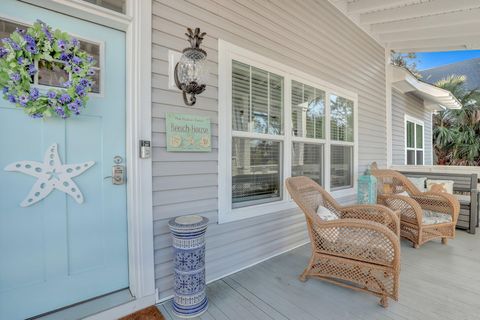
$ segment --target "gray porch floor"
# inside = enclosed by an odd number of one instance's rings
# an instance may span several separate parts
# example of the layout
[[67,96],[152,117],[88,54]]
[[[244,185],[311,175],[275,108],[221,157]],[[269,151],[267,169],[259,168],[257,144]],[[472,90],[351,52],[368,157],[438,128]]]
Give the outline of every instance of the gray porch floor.
[[[453,320],[480,319],[480,234],[471,235],[457,229],[457,237],[445,246],[436,241],[425,244],[419,249],[413,249],[408,242],[402,240],[402,266],[400,286],[400,298],[398,302],[390,300],[390,305],[386,310],[378,305],[378,298],[368,294],[357,292],[314,279],[310,279],[305,283],[300,282],[297,277],[303,270],[309,259],[310,246],[306,245],[215,282],[208,285],[209,309],[200,319],[232,320],[277,319],[360,319],[364,320],[381,319],[403,319],[407,320],[420,319],[444,319]],[[177,319],[171,312],[171,300],[158,306],[166,319]]]

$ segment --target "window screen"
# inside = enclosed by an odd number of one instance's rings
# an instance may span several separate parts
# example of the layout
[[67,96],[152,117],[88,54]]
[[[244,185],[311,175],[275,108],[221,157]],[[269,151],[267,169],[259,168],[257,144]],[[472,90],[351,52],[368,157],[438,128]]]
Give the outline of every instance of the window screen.
[[296,81],[292,81],[292,128],[294,136],[311,138],[324,139],[325,125],[325,93],[324,91],[301,83]]
[[416,163],[415,159],[416,155],[415,154],[415,150],[407,150],[407,165],[415,165]]
[[353,186],[353,147],[351,146],[332,145],[331,148],[331,190],[339,189],[348,188]]
[[407,133],[407,147],[410,148],[414,148],[415,146],[414,142],[415,140],[415,124],[412,122],[407,121],[407,129],[406,127]]
[[292,150],[292,176],[305,176],[309,177],[321,185],[323,185],[324,151],[324,146],[321,144],[314,144],[299,142],[294,142]]
[[424,149],[424,137],[423,126],[420,120],[413,120],[411,121],[407,120],[405,129],[406,131],[406,165],[423,165]]
[[232,198],[233,208],[272,201],[281,200],[282,173],[281,156],[281,142],[265,140],[234,137],[232,140]]
[[418,124],[416,124],[416,148],[423,148],[423,126]]
[[353,142],[353,125],[354,121],[353,114],[354,102],[348,99],[338,96],[334,95],[330,95],[331,129],[331,140]]
[[232,122],[233,130],[246,132],[279,135],[283,134],[283,77],[274,74],[233,60],[232,65]]

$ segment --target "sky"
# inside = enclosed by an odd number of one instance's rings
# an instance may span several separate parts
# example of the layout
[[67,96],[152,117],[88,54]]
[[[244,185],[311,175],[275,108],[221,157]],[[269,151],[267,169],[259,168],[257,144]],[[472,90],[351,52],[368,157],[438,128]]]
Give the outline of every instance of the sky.
[[456,62],[480,57],[480,50],[471,50],[467,51],[460,51],[438,52],[421,52],[417,53],[417,60],[416,62],[418,70],[423,70]]

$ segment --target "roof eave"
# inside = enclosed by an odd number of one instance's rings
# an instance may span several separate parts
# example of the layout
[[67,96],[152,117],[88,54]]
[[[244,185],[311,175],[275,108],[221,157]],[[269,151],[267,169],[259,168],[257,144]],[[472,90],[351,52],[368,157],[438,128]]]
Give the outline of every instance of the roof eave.
[[392,71],[392,86],[396,88],[404,93],[411,92],[424,100],[430,100],[430,105],[433,103],[439,105],[437,110],[441,110],[445,108],[450,109],[461,109],[462,105],[458,99],[449,91],[419,80],[408,70],[402,67],[391,65]]

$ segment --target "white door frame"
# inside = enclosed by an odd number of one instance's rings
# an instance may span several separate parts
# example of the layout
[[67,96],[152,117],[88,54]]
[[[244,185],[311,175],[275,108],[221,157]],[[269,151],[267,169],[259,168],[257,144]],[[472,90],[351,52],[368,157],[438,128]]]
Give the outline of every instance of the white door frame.
[[126,0],[126,15],[122,14],[79,0],[18,0],[28,3],[79,18],[126,32],[126,152],[128,177],[127,182],[128,251],[129,275],[129,288],[135,299],[130,302],[92,316],[86,319],[115,319],[156,303],[154,268],[153,230],[152,199],[152,159],[139,159],[139,140],[151,140],[151,30],[152,0]]

